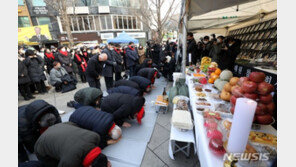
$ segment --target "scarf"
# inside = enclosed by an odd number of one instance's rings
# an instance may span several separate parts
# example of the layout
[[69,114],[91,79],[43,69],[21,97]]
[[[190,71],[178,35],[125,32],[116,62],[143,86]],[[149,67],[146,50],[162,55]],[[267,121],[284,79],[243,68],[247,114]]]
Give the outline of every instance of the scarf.
[[115,125],[115,124],[114,122],[108,132],[109,133],[114,129]]
[[138,112],[137,116],[137,120],[140,125],[141,123],[141,119],[143,118],[145,111],[143,106],[139,112]]
[[46,57],[50,59],[55,59],[55,56],[54,58],[52,51],[51,53],[47,54],[49,53],[45,53]]
[[115,47],[114,49],[119,55],[121,51],[120,48],[118,51]]
[[151,84],[154,84],[156,75],[157,75],[157,71],[155,71],[154,75],[151,80]]
[[128,47],[133,51],[136,49],[134,48],[133,48],[129,45]]
[[86,58],[87,55],[87,52],[83,52],[83,54]]
[[65,56],[68,56],[68,52],[66,51],[64,51],[60,50],[59,52]]
[[95,158],[97,158],[101,153],[101,149],[98,147],[96,147],[90,151],[86,156],[83,161],[83,167],[89,167],[91,165]]
[[83,58],[82,58],[85,63],[83,65],[82,62],[81,58],[77,55],[79,54],[75,54],[75,56],[80,63],[81,61],[81,65],[80,65],[82,69],[83,72],[85,72],[87,65],[87,63],[85,59]]

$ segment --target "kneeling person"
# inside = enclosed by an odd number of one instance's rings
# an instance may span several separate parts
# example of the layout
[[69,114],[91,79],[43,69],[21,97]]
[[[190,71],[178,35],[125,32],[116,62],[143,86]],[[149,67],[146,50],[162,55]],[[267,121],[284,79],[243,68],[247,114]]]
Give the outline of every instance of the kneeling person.
[[59,62],[55,61],[54,63],[53,61],[53,66],[54,66],[50,72],[50,78],[51,86],[52,84],[55,88],[56,92],[60,92],[62,90],[62,86],[63,84],[67,85],[68,84],[65,80],[64,83],[62,80],[63,76],[67,75],[68,74],[66,70],[62,67],[61,68],[61,64]]
[[101,138],[100,142],[99,147],[103,149],[104,148],[108,145],[117,143],[120,139],[122,133],[121,128],[116,125],[115,125],[112,114],[101,111],[99,111],[92,107],[88,106],[83,106],[73,112],[74,113],[70,116],[69,121],[74,123],[78,125],[79,127],[90,130],[99,134]]
[[71,100],[69,104],[66,104],[70,107],[69,105],[72,107],[76,108],[76,109],[82,106],[91,106],[97,108],[97,107],[99,108],[101,104],[101,100],[103,96],[103,94],[101,90],[97,88],[91,87],[89,87],[81,89],[80,90],[76,92],[74,96],[74,100],[77,102],[72,101]]
[[34,149],[37,157],[45,166],[52,167],[82,167],[110,167],[111,165],[106,156],[102,154],[99,145],[100,140],[100,136],[96,133],[91,131],[80,128],[70,123],[60,123],[50,127],[50,128],[42,134],[36,143]]

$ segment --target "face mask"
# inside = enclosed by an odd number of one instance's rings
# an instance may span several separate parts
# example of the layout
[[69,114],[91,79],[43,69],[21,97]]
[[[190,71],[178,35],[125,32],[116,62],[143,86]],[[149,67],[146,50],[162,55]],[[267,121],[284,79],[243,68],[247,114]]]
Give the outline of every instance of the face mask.
[[90,54],[91,52],[92,51],[88,51],[86,52]]
[[217,39],[217,42],[220,43],[222,41],[219,39]]
[[110,48],[110,50],[114,50],[114,48]]
[[65,52],[67,50],[64,48],[62,48],[61,51]]
[[229,44],[229,46],[232,46],[234,44]]
[[24,54],[25,54],[25,50],[21,50],[21,53]]
[[70,49],[67,49],[67,52],[70,52]]
[[208,42],[209,41],[204,41],[204,44],[207,44]]

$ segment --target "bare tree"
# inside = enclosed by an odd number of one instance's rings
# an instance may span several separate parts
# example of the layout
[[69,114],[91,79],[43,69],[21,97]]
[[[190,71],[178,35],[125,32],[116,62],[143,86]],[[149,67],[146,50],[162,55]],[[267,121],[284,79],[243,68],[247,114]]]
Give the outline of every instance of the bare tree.
[[70,18],[68,13],[67,12],[67,7],[73,7],[73,10],[75,10],[75,4],[77,0],[44,0],[47,5],[56,11],[57,11],[61,21],[62,27],[64,27],[67,34],[67,37],[69,41],[71,47],[72,46],[74,45],[74,39],[71,30]]
[[161,43],[163,38],[165,29],[166,29],[169,22],[175,14],[181,1],[179,0],[139,0],[140,5],[140,9],[134,12],[136,17],[137,15],[137,19],[141,21],[152,33],[156,33],[152,35],[155,36],[156,40],[157,43]]

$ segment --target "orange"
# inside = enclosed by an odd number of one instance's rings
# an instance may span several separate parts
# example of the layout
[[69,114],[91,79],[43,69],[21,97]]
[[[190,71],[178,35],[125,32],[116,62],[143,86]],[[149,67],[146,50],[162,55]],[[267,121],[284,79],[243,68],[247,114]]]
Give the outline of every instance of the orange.
[[211,77],[208,81],[208,83],[209,83],[213,84],[215,80],[212,78]]
[[222,70],[218,68],[215,70],[215,74],[220,75],[221,71]]

